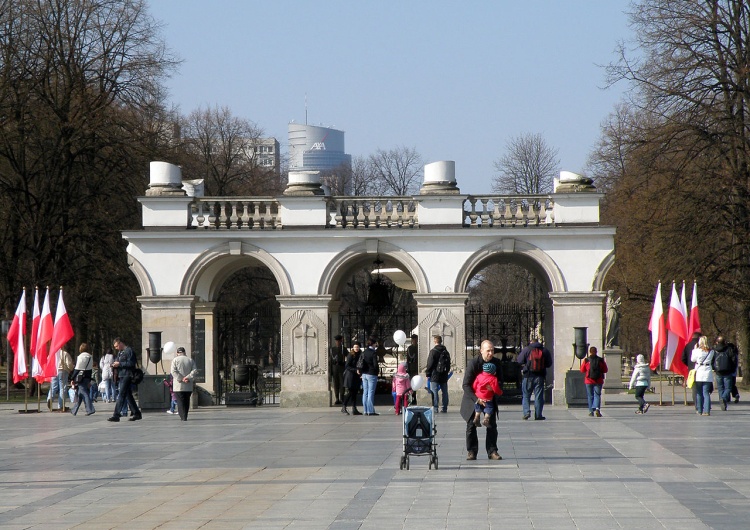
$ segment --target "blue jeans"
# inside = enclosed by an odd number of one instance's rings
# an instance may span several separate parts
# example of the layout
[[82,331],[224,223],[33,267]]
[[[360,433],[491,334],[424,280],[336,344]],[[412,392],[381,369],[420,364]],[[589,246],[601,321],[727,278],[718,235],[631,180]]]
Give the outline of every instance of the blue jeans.
[[105,386],[104,399],[108,401],[114,401],[115,397],[114,387],[112,379],[104,379]]
[[[80,407],[82,400],[85,406],[86,412],[90,414],[95,412],[90,396],[90,388],[87,388],[87,384],[82,383],[78,385],[77,392],[77,398],[72,408],[72,414],[76,415]],[[95,381],[93,384],[96,385]]]
[[600,409],[602,386],[601,384],[586,384],[588,407],[589,412],[593,412],[596,410]]
[[118,398],[114,408],[113,416],[118,417],[125,414],[122,413],[123,404],[126,402],[130,410],[133,415],[139,417],[141,413],[134,398],[131,385],[132,375],[128,374],[119,378]]
[[440,391],[442,395],[442,412],[447,412],[447,408],[449,403],[449,399],[447,386],[447,382],[443,384],[438,382],[430,381],[430,390],[432,395],[433,405],[434,410],[438,412],[439,406],[439,396],[438,392]]
[[701,382],[697,381],[693,384],[696,388],[696,411],[703,413],[710,413],[711,406],[710,395],[711,382]]
[[58,371],[57,375],[51,380],[51,384],[47,398],[50,402],[54,397],[56,392],[58,395],[59,409],[63,410],[64,402],[64,394],[67,390],[68,372],[64,371]]
[[522,401],[523,417],[530,417],[530,397],[533,390],[534,396],[535,419],[542,417],[544,402],[544,390],[545,378],[538,375],[529,374],[529,375],[523,378],[522,387]]
[[731,399],[731,391],[733,386],[734,378],[732,375],[722,375],[716,374],[717,389],[720,400],[725,403],[729,403]]
[[362,374],[363,396],[362,401],[365,414],[371,414],[375,412],[374,407],[374,400],[377,381],[377,376],[368,374]]

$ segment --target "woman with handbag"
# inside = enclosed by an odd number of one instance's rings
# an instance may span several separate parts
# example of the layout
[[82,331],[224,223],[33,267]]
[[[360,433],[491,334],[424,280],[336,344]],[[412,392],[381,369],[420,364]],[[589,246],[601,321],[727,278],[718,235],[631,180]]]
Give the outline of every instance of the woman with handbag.
[[713,389],[713,375],[712,364],[714,353],[708,346],[708,338],[705,336],[701,336],[696,347],[693,351],[691,357],[691,361],[695,363],[695,369],[696,405],[696,414],[700,414],[704,416],[709,416],[711,407],[710,396]]

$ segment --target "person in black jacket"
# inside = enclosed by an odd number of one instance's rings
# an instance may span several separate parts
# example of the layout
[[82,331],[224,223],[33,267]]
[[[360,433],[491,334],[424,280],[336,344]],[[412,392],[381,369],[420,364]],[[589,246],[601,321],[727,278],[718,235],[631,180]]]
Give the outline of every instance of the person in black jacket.
[[369,416],[377,416],[380,414],[374,411],[374,400],[379,370],[378,358],[376,353],[378,342],[376,338],[370,337],[367,341],[367,347],[362,354],[363,358],[363,368],[357,372],[362,376],[363,392],[363,403],[364,415]]
[[728,405],[731,400],[731,392],[734,380],[734,375],[738,362],[738,355],[736,350],[732,345],[728,344],[723,336],[718,336],[713,349],[714,355],[712,363],[716,379],[718,394],[722,404],[722,410],[727,410]]
[[442,412],[446,413],[449,402],[448,387],[448,382],[450,371],[450,359],[447,363],[446,370],[440,372],[438,369],[440,357],[447,354],[449,360],[450,358],[448,351],[442,343],[442,337],[438,335],[433,337],[434,342],[434,346],[430,351],[428,357],[425,371],[426,375],[430,382],[430,389],[432,396],[434,412],[439,412],[439,398],[438,391],[442,392]]
[[129,421],[137,421],[142,419],[141,412],[132,393],[132,381],[137,362],[136,357],[131,347],[127,346],[120,337],[113,340],[113,347],[119,353],[117,359],[111,366],[118,369],[118,382],[119,391],[113,414],[107,421],[119,423],[123,404],[126,400],[132,414]]
[[344,387],[343,382],[344,372],[344,368],[348,352],[347,348],[343,344],[343,337],[337,334],[334,338],[336,344],[330,348],[329,359],[329,369],[332,391],[333,389],[334,405],[342,405],[344,396]]
[[356,402],[356,398],[361,381],[360,375],[357,372],[356,366],[358,358],[362,354],[360,351],[360,342],[353,342],[346,359],[344,371],[343,385],[346,390],[345,398],[342,407],[341,412],[350,415],[346,405],[351,403],[353,416],[363,414],[357,409]]
[[[483,364],[489,362],[495,364],[495,373],[498,379],[498,384],[502,389],[502,375],[500,361],[494,357],[494,344],[488,340],[481,342],[480,355],[475,357],[468,362],[463,382],[463,396],[459,413],[466,422],[466,438],[467,460],[476,460],[478,451],[478,444],[477,427],[474,422],[475,403],[484,406],[484,401],[477,398],[472,385],[478,374],[483,373]],[[489,460],[503,460],[498,452],[497,443],[498,434],[497,425],[497,415],[498,407],[495,405],[495,412],[490,418],[486,430],[485,446]],[[496,396],[492,399],[497,401]]]

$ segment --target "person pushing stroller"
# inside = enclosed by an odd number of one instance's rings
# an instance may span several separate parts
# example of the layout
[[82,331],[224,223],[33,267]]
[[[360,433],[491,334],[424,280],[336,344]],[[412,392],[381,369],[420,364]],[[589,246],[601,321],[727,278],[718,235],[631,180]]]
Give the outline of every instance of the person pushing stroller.
[[476,378],[473,383],[473,389],[477,398],[484,401],[484,407],[478,402],[474,405],[475,410],[474,421],[475,426],[479,426],[482,412],[486,415],[481,423],[486,427],[489,423],[490,419],[495,412],[494,396],[500,396],[503,392],[499,385],[496,375],[496,368],[493,363],[487,362],[482,365],[483,370]]

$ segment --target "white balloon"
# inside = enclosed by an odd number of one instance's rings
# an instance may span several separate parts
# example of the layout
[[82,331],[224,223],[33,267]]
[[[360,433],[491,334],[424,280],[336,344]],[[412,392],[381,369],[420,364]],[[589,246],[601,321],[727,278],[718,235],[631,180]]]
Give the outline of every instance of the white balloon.
[[166,354],[171,354],[175,352],[176,351],[175,344],[174,342],[170,341],[163,345],[163,353]]
[[421,389],[424,384],[424,380],[422,376],[418,374],[418,375],[413,376],[411,380],[411,388],[416,391],[417,390]]
[[403,347],[405,343],[407,338],[405,332],[401,330],[397,330],[394,334],[393,336],[393,340],[397,343],[399,347]]

